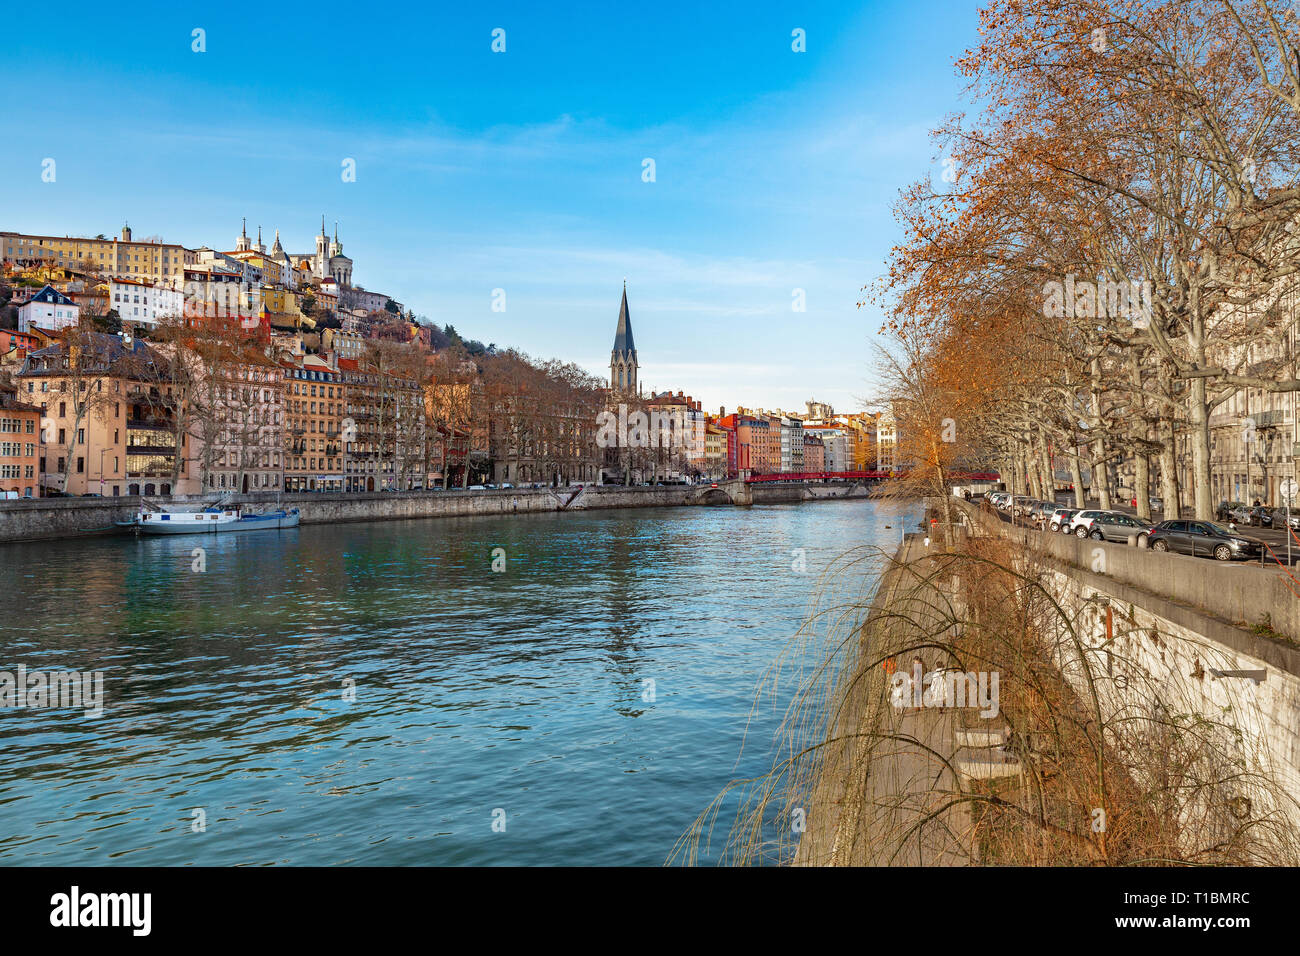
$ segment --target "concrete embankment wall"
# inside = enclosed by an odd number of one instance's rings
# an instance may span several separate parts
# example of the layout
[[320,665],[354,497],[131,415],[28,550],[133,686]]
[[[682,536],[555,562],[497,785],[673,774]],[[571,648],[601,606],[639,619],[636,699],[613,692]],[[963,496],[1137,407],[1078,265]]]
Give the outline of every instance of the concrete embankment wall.
[[[1278,808],[1300,826],[1300,643],[1300,598],[1285,586],[1283,570],[1167,553],[1154,553],[1142,548],[1011,527],[963,503],[967,523],[1017,544],[1026,572],[1031,570],[1078,627],[1081,646],[1072,637],[1060,640],[1060,667],[1082,696],[1097,690],[1108,712],[1140,712],[1157,698],[1168,713],[1199,714],[1209,723],[1231,724],[1238,732],[1226,743],[1249,771],[1262,774],[1290,798]],[[1084,686],[1085,655],[1091,667],[1124,668],[1128,679]],[[1255,788],[1255,798],[1272,804],[1272,795]],[[1256,626],[1266,614],[1271,630]]]
[[1100,574],[1102,580],[1132,586],[1172,615],[1193,611],[1231,625],[1253,626],[1265,623],[1276,633],[1300,645],[1300,588],[1277,567],[1265,568],[1242,562],[1227,562],[1170,553],[1154,553],[1144,548],[1010,526],[970,504],[957,501],[968,522],[974,522],[986,533],[998,533],[1028,551],[1037,551],[1067,567]]
[[[1096,698],[1108,721],[1141,721],[1146,715],[1177,715],[1208,737],[1212,727],[1220,754],[1245,771],[1219,797],[1248,797],[1258,818],[1274,810],[1300,828],[1300,646],[1294,641],[1300,600],[1283,585],[1282,570],[1149,551],[1129,546],[1011,527],[961,501],[958,511],[971,534],[998,536],[1010,543],[1020,571],[1036,580],[1060,610],[1050,616],[1059,631],[1046,633],[1056,650],[1057,664],[1083,701]],[[851,739],[861,715],[868,712],[873,685],[855,685],[834,707],[840,718],[823,752],[824,762],[809,798],[808,827],[795,854],[795,865],[830,865],[852,861],[845,838],[863,811],[864,766],[848,744],[829,741]],[[904,613],[892,583],[899,573],[895,568],[883,576],[875,613],[885,607]],[[898,562],[914,561],[932,548],[915,534],[895,557]],[[1256,627],[1266,612],[1273,631]]]
[[[234,506],[299,508],[303,524],[393,520],[567,510],[585,510],[638,507],[669,507],[695,503],[707,485],[650,487],[588,486],[577,493],[575,489],[514,489],[482,491],[455,490],[431,492],[338,494],[255,494],[234,496],[228,500]],[[70,537],[113,532],[115,522],[131,520],[141,506],[139,497],[110,498],[63,498],[0,501],[0,542]],[[857,487],[826,491],[819,485],[811,496],[805,484],[755,486],[752,490],[754,503],[781,503],[837,497],[863,497],[866,493]],[[200,503],[200,498],[149,499],[172,502],[187,507]]]
[[[689,488],[674,487],[633,489],[591,487],[580,492],[570,505],[575,489],[475,491],[460,490],[408,493],[237,495],[227,500],[234,506],[299,508],[303,524],[391,520],[560,510],[567,505],[575,509],[672,506],[684,504]],[[0,542],[76,536],[113,531],[115,522],[132,519],[141,505],[138,497],[111,498],[62,498],[0,502]],[[181,497],[165,500],[186,508],[198,504],[202,499]]]

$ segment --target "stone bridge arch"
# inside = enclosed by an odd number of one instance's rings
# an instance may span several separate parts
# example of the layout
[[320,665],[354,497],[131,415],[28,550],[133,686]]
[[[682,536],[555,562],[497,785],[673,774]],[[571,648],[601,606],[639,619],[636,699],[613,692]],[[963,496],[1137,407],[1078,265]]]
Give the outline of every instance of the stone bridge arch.
[[686,504],[713,505],[734,505],[747,506],[752,504],[752,495],[748,486],[743,480],[729,480],[710,483],[697,487],[686,498]]

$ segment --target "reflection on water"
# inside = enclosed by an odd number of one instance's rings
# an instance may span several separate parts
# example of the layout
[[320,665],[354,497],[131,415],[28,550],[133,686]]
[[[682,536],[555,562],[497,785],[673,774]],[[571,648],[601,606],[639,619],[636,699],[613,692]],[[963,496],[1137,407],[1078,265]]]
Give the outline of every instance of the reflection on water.
[[[214,537],[118,538],[0,546],[0,588],[11,600],[0,625],[0,669],[104,671],[106,710],[99,718],[70,710],[0,710],[0,863],[52,864],[661,864],[678,837],[728,780],[766,770],[790,686],[753,709],[756,684],[802,621],[823,569],[852,548],[895,546],[902,526],[896,506],[860,501],[739,509],[688,508],[357,524]],[[836,593],[868,591],[874,580],[861,566]],[[491,551],[505,548],[505,572],[491,572]],[[205,548],[205,572],[192,571],[195,547]],[[493,831],[493,810],[504,811],[505,832]],[[795,573],[796,549],[803,549],[808,573]]]

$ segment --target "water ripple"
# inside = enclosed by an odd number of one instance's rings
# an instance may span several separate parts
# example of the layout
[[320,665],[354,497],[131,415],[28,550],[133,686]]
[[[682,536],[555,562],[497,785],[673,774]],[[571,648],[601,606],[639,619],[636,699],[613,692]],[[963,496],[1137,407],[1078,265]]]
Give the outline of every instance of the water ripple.
[[[851,548],[892,547],[903,519],[895,507],[862,501],[750,509],[675,509],[307,527],[290,532],[195,540],[118,538],[0,546],[0,585],[15,612],[0,622],[0,670],[103,670],[107,706],[100,716],[65,710],[0,710],[0,861],[10,864],[272,865],[295,864],[659,864],[697,813],[731,778],[763,771],[787,698],[777,697],[751,714],[756,684],[804,619],[823,570]],[[870,592],[870,567],[837,581],[841,599]],[[206,573],[190,571],[195,546],[206,547]],[[506,548],[506,573],[490,571],[494,547]],[[792,572],[795,549],[803,549],[808,573]],[[493,830],[494,811],[505,811],[505,833]]]

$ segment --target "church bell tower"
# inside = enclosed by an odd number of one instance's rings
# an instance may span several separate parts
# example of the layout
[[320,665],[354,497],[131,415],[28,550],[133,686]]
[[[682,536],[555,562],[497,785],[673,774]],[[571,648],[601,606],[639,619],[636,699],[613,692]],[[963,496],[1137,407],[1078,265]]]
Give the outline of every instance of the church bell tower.
[[625,282],[611,358],[610,377],[610,389],[617,394],[634,395],[637,391],[638,361],[628,307]]

